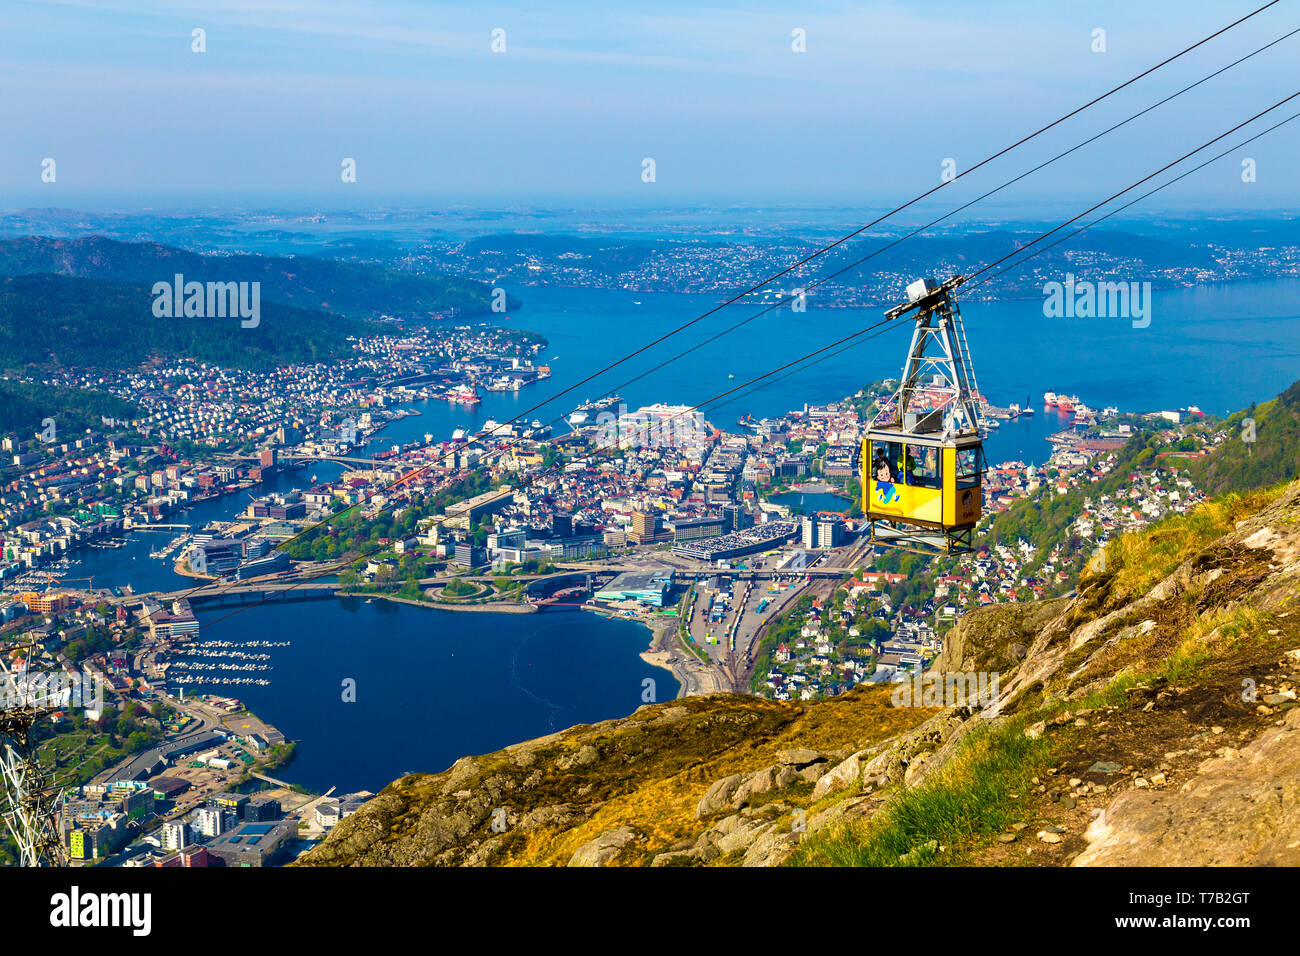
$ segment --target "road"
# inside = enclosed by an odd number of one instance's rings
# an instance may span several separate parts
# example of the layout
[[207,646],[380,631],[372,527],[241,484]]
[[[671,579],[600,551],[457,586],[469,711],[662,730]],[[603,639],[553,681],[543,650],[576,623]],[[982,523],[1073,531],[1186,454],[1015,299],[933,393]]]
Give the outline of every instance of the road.
[[[215,728],[217,722],[198,712],[185,709],[173,698],[167,702],[188,716],[197,718],[200,722],[198,727],[190,730],[178,737],[164,741],[159,747],[152,749],[164,750],[181,746],[191,742]],[[125,758],[118,764],[99,773],[92,779],[91,783],[103,783],[118,779],[130,779],[135,777],[139,770],[143,768],[145,759],[150,751]]]
[[[777,556],[754,555],[742,569],[711,568],[658,549],[635,558],[623,557],[620,561],[574,562],[558,565],[555,572],[545,575],[516,576],[515,581],[537,582],[584,572],[609,574],[660,569],[673,571],[680,577],[701,580],[717,576],[732,599],[722,620],[710,628],[704,618],[707,613],[707,600],[697,605],[688,626],[698,648],[705,649],[712,660],[706,665],[678,643],[675,631],[652,644],[652,652],[664,666],[670,666],[687,696],[722,691],[747,692],[752,674],[753,658],[770,622],[806,593],[827,594],[849,573],[859,565],[870,548],[870,541],[861,535],[846,546],[826,554],[813,568],[790,572],[776,569]],[[185,595],[200,599],[209,594],[241,594],[338,590],[337,583],[317,581],[308,583],[306,576],[319,569],[315,566],[300,566],[293,574],[276,578],[253,579],[235,584],[215,582],[195,590],[154,594],[162,602]],[[435,587],[456,580],[490,581],[492,574],[466,575],[441,574],[419,580],[422,587]],[[794,586],[770,592],[766,582],[776,580],[795,581]],[[706,643],[710,630],[720,641],[716,644]],[[765,599],[768,603],[760,615],[758,607]]]
[[[813,574],[799,577],[797,585],[775,592],[768,591],[761,583],[755,582],[745,600],[729,611],[728,619],[724,623],[734,636],[729,644],[724,666],[733,689],[739,692],[747,692],[753,675],[753,661],[759,645],[771,622],[806,594],[828,597],[842,579],[860,566],[871,548],[870,540],[862,535],[845,546],[829,553]],[[770,603],[760,616],[756,607],[765,599]]]
[[[165,592],[145,592],[124,597],[107,599],[109,603],[128,603],[151,597],[165,604],[182,597],[197,601],[220,595],[261,594],[281,592],[332,592],[340,590],[341,585],[330,581],[312,580],[313,571],[302,569],[294,572],[249,579],[238,583],[215,581],[180,590]],[[679,579],[719,577],[759,581],[782,577],[787,572],[754,568],[739,570],[713,568],[697,564],[693,567],[665,566],[654,561],[642,564],[613,566],[596,563],[564,564],[548,575],[514,576],[511,580],[531,583],[583,572],[600,572],[612,574],[655,569],[673,570]],[[441,574],[419,579],[418,583],[423,588],[443,586],[453,581],[490,582],[500,575],[484,574],[473,575]],[[811,578],[837,581],[844,573],[835,563],[795,573]],[[337,567],[330,565],[328,570],[337,572]]]

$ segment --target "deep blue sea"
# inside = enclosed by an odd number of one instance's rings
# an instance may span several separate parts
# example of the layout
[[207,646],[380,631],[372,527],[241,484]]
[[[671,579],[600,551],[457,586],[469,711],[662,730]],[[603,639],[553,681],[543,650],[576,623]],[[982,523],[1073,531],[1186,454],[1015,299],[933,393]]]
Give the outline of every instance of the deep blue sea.
[[[219,621],[230,609],[201,611],[202,639],[237,640],[244,636],[291,642],[288,648],[271,648],[270,685],[198,689],[237,697],[299,744],[297,760],[276,775],[322,792],[335,785],[342,791],[378,790],[405,772],[440,772],[461,756],[484,753],[568,727],[629,714],[648,700],[672,700],[680,688],[669,672],[646,664],[638,655],[648,646],[649,630],[633,621],[605,619],[583,611],[550,611],[528,615],[445,611],[386,602],[345,599],[271,604]],[[343,701],[343,681],[355,680],[355,702]]]
[[[319,601],[265,605],[214,624],[223,611],[203,612],[205,639],[289,638],[293,646],[274,652],[271,687],[231,690],[300,744],[299,759],[280,776],[315,788],[378,789],[405,770],[442,771],[458,756],[484,752],[569,725],[625,715],[641,704],[641,679],[654,678],[660,701],[678,692],[668,672],[650,668],[637,657],[649,639],[644,627],[576,612],[530,616],[445,612],[389,604]],[[1051,449],[1044,439],[1063,424],[1041,408],[1043,391],[1071,392],[1093,407],[1113,405],[1132,412],[1195,406],[1220,414],[1272,397],[1300,377],[1300,281],[1286,280],[1155,294],[1150,327],[1135,330],[1125,319],[1046,319],[1039,300],[962,306],[979,386],[995,405],[1032,400],[1035,416],[1005,425],[986,442],[989,460],[1043,461]],[[439,438],[524,412],[543,421],[564,414],[576,403],[617,389],[631,407],[656,402],[695,404],[880,319],[874,310],[810,310],[794,322],[789,312],[774,312],[634,384],[625,381],[752,313],[731,307],[542,409],[530,407],[714,305],[720,297],[523,287],[509,289],[526,304],[508,322],[546,334],[553,378],[515,393],[488,393],[473,410],[436,401],[415,406],[423,413],[385,428],[375,442],[377,448],[430,433]],[[706,413],[723,428],[745,413],[762,416],[842,398],[870,381],[898,375],[909,338],[904,327]],[[134,562],[128,549],[95,553],[81,563],[100,585],[131,583],[138,589],[176,586],[177,577],[146,556],[165,536],[135,535],[148,540]],[[230,499],[192,513],[195,524],[237,512],[240,502]],[[358,703],[342,704],[339,685],[345,676],[358,680]]]
[[[544,355],[553,370],[552,379],[516,393],[485,393],[482,405],[470,410],[444,403],[385,431],[384,436],[474,427],[488,418],[502,420],[524,411],[545,422],[563,415],[577,402],[617,391],[631,408],[655,402],[691,405],[733,389],[738,390],[705,408],[707,418],[725,429],[746,413],[759,417],[831,401],[856,392],[864,383],[900,375],[911,331],[903,325],[789,377],[773,376],[766,388],[740,387],[756,377],[881,319],[880,310],[812,309],[796,317],[786,310],[773,311],[629,385],[624,383],[760,310],[732,305],[538,410],[532,406],[718,304],[720,296],[645,293],[567,288],[509,288],[525,305],[508,316],[511,325],[540,332],[551,342]],[[1113,405],[1125,411],[1154,411],[1194,405],[1220,415],[1272,397],[1300,378],[1300,280],[1281,280],[1154,293],[1149,327],[1133,328],[1130,319],[1045,319],[1041,299],[961,305],[979,387],[994,405],[1031,402],[1036,415],[1002,425],[986,444],[989,461],[1043,461],[1052,450],[1045,438],[1066,424],[1042,405],[1044,391],[1071,393],[1095,408]]]

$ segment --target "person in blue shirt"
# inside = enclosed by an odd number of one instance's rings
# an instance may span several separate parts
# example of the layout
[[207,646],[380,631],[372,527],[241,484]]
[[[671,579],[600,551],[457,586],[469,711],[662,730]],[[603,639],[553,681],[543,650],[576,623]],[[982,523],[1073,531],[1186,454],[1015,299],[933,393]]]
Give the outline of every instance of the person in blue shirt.
[[901,499],[899,494],[894,484],[895,478],[892,468],[883,450],[877,449],[872,465],[872,470],[876,484],[878,500],[880,504],[890,504]]

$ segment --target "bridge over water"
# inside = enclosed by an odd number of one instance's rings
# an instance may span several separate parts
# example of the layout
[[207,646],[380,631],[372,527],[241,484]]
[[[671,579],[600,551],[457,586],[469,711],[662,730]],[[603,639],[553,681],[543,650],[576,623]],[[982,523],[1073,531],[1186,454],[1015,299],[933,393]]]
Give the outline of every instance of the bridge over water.
[[[329,598],[338,597],[343,588],[336,582],[307,580],[253,581],[207,585],[196,590],[184,589],[174,591],[135,595],[136,598],[150,596],[165,604],[179,598],[186,598],[193,604],[211,607],[252,603],[281,593],[289,600]],[[548,575],[510,578],[512,582],[525,584],[529,597],[535,599],[567,586],[586,584],[594,588],[599,578],[610,578],[626,572],[651,573],[657,569],[640,566],[604,565],[593,564],[579,566],[567,565]],[[697,580],[715,577],[743,581],[771,580],[775,578],[840,579],[851,573],[849,568],[821,568],[793,571],[697,568],[698,569],[665,568],[661,571],[672,571],[676,580]],[[441,575],[419,579],[420,588],[440,587],[454,581],[485,583],[501,576],[488,573],[476,575]]]

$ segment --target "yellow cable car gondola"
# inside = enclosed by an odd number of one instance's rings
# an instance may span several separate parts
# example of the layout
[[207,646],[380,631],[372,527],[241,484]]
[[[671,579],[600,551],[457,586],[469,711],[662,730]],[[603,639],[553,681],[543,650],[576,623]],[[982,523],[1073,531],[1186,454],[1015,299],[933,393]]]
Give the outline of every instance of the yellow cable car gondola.
[[959,312],[952,293],[964,280],[959,275],[938,286],[931,279],[920,279],[907,286],[908,301],[886,313],[889,320],[916,311],[913,338],[898,390],[882,407],[864,435],[861,450],[862,502],[872,542],[927,553],[958,553],[971,550],[973,531],[982,513],[982,481],[984,468],[979,397]]

